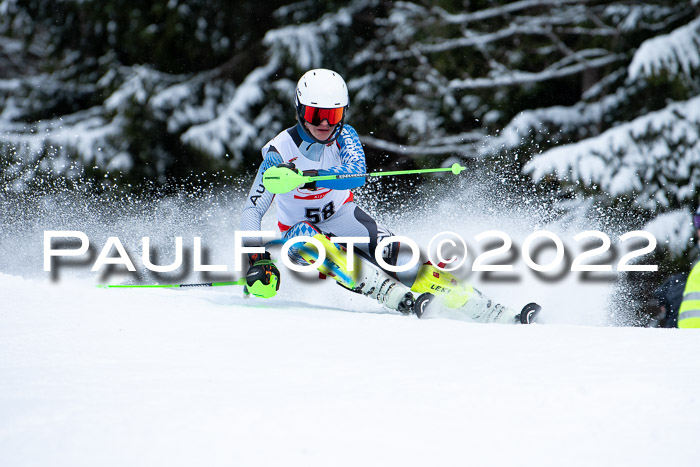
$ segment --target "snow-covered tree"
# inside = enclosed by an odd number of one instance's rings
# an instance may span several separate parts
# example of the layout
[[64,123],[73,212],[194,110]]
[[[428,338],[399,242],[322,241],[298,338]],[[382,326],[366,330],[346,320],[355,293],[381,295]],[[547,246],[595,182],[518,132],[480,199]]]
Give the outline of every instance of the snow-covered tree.
[[[0,66],[0,170],[6,185],[20,191],[40,174],[98,177],[106,182],[132,182],[148,178],[154,180],[240,165],[243,151],[253,151],[274,131],[270,116],[279,111],[274,95],[278,92],[269,82],[251,94],[250,77],[260,64],[267,65],[263,31],[270,29],[275,21],[268,13],[285,2],[246,2],[158,0],[145,4],[131,0],[54,2],[50,0],[27,2],[1,0],[0,5],[0,50],[7,58]],[[206,147],[192,143],[185,133],[198,125],[215,120],[226,107],[240,111],[230,123],[236,138]],[[232,106],[231,102],[243,100],[244,108]]]
[[617,84],[608,94],[595,87],[573,106],[544,108],[520,113],[501,133],[507,147],[519,147],[530,134],[542,139],[571,142],[542,150],[525,165],[524,170],[537,181],[556,179],[575,198],[588,200],[593,199],[600,204],[611,205],[623,201],[644,220],[648,221],[647,228],[655,224],[652,219],[664,213],[681,212],[685,215],[664,218],[675,223],[669,230],[685,238],[667,238],[671,255],[678,256],[688,252],[690,214],[699,204],[700,176],[700,18],[696,18],[666,34],[657,35],[643,42],[623,69],[615,71]]
[[297,78],[307,69],[320,66],[336,69],[346,77],[352,94],[349,119],[362,135],[373,168],[394,161],[412,165],[434,165],[454,157],[485,162],[518,180],[521,170],[543,186],[557,185],[570,205],[578,200],[612,206],[622,203],[644,222],[660,214],[689,209],[697,202],[698,164],[699,25],[697,0],[647,0],[643,1],[577,0],[388,1],[384,0],[239,2],[179,0],[155,0],[146,4],[132,0],[38,0],[31,2],[0,0],[0,158],[5,185],[20,190],[40,173],[53,173],[127,181],[155,179],[223,169],[235,174],[248,173],[259,161],[259,148],[273,135],[293,122],[292,91]]

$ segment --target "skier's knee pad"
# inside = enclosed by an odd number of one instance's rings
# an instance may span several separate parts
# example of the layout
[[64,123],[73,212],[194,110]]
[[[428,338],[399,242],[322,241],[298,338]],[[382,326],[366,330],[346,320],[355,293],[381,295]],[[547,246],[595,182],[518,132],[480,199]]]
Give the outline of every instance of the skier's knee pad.
[[[290,229],[286,231],[284,236],[285,240],[293,239],[296,237],[313,237],[316,235],[321,234],[321,230],[314,224],[306,221],[302,221],[293,225]],[[288,250],[288,256],[293,263],[303,265],[308,264],[299,253],[299,249],[304,243],[302,242],[292,244]]]
[[[407,245],[396,242],[386,244],[382,249],[381,257],[384,262],[392,266],[403,266],[410,263],[414,255],[413,250]],[[392,273],[397,279],[409,287],[413,282],[420,268],[420,263],[416,263],[416,265],[405,271]],[[378,231],[376,244],[380,243],[383,239],[394,236],[392,232],[385,228],[379,226]],[[377,260],[373,257],[372,261]]]
[[[393,266],[397,265],[397,261],[399,257],[400,244],[396,243],[387,243],[383,248],[381,252],[381,256],[384,261],[388,264]],[[373,245],[377,245],[386,238],[394,236],[392,232],[385,228],[377,225],[377,236],[376,241]],[[370,247],[372,244],[370,242]]]
[[323,249],[325,258],[323,262],[317,266],[318,271],[323,274],[333,278],[342,285],[351,289],[355,288],[359,263],[356,255],[349,257],[345,248],[331,242],[327,236],[320,232],[312,237],[315,241],[321,245],[320,249],[314,242],[308,242],[298,247],[297,254],[308,264],[314,264],[318,262],[320,258],[320,250]]
[[312,237],[317,234],[322,232],[314,223],[303,221],[295,224],[288,229],[285,233],[284,238],[289,239],[296,237],[303,236],[307,236]]

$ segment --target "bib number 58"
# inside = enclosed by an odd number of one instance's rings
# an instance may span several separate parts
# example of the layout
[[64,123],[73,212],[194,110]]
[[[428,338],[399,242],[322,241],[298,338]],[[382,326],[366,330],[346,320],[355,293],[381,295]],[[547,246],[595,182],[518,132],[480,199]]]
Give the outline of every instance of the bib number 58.
[[321,208],[306,208],[305,217],[312,223],[317,223],[330,218],[335,213],[334,202],[330,202]]

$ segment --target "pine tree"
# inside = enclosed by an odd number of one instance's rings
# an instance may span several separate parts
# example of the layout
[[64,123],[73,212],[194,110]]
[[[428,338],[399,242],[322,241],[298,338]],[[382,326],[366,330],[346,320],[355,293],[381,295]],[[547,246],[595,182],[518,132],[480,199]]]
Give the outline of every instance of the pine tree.
[[499,0],[423,2],[417,1],[354,0],[350,2],[247,2],[157,0],[146,5],[132,0],[0,2],[0,143],[4,182],[18,191],[38,175],[49,173],[126,183],[147,179],[155,181],[224,169],[234,174],[250,173],[260,161],[259,147],[294,120],[291,100],[296,79],[310,67],[328,67],[346,76],[351,94],[349,120],[360,132],[373,168],[388,162],[431,166],[451,158],[486,162],[519,181],[521,170],[544,187],[556,186],[571,205],[626,206],[643,223],[667,212],[686,211],[697,202],[698,66],[698,1],[648,0],[640,3],[605,0]]

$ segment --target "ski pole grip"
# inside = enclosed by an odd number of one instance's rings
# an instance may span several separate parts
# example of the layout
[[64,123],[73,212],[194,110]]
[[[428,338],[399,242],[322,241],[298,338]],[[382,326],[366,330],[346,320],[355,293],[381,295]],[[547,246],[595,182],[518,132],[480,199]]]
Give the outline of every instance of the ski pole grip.
[[274,194],[280,194],[289,192],[311,181],[311,177],[305,176],[297,171],[284,167],[270,167],[263,173],[263,186],[269,191]]

